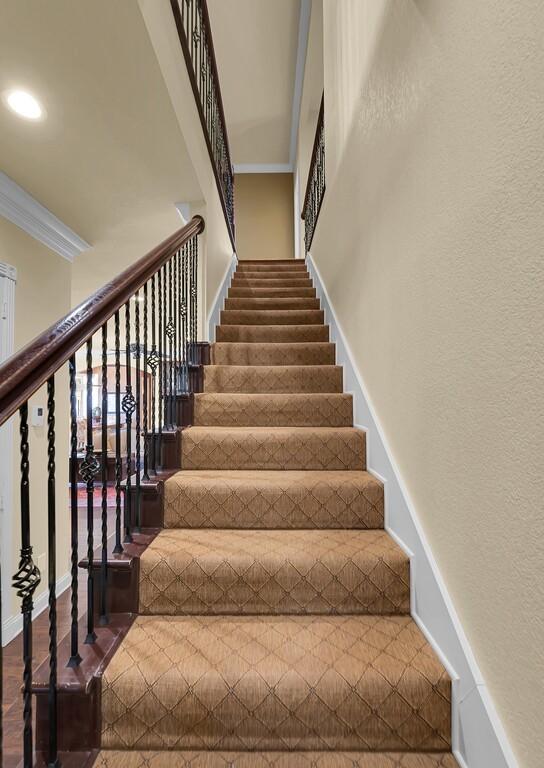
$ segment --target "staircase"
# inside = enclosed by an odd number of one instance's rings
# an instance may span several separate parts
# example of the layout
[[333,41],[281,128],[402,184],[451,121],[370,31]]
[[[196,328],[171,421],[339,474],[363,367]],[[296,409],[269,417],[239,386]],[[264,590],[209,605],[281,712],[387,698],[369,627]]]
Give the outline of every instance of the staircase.
[[335,350],[304,261],[239,262],[204,373],[204,391],[194,397],[194,425],[182,432],[181,470],[165,483],[164,526],[140,559],[139,614],[102,677],[102,747],[96,766],[169,768],[173,766],[318,768],[451,768],[457,764],[450,753],[450,680],[410,615],[410,559],[384,530],[383,486],[366,470],[365,433],[353,426],[352,396],[343,392],[342,369],[335,365]]

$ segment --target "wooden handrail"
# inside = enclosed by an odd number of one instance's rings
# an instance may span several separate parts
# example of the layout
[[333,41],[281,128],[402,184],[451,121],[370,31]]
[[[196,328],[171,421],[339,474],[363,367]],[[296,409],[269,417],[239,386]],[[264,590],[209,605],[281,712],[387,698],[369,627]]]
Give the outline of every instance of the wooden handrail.
[[195,216],[184,226],[88,298],[6,361],[0,368],[0,426],[35,392],[105,323],[169,260],[176,251],[193,237],[204,231],[205,224],[202,216]]

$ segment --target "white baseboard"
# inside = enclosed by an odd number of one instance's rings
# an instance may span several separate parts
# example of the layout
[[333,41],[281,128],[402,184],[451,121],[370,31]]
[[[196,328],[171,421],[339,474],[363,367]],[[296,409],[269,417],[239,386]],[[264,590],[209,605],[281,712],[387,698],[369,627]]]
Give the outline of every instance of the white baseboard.
[[[2,621],[2,646],[6,646],[12,640],[22,631],[23,623],[23,618],[21,613],[17,613]],[[33,620],[37,618],[48,606],[48,589],[46,589],[34,600],[34,609],[32,613]],[[61,578],[57,580],[56,589],[57,598],[70,586],[71,580],[71,573],[67,572]]]
[[210,342],[215,341],[215,327],[219,324],[220,318],[220,313],[223,308],[232,276],[236,268],[238,262],[236,254],[233,254],[231,263],[227,268],[219,287],[211,309],[207,319],[208,331],[208,338]]
[[517,763],[507,738],[431,551],[413,504],[384,435],[360,373],[335,313],[317,267],[308,253],[307,264],[330,329],[330,340],[336,343],[337,364],[344,366],[344,390],[353,394],[354,410],[354,422],[367,432],[367,467],[385,483],[385,527],[410,557],[411,577],[411,613],[451,676],[452,682],[452,749],[462,768],[517,768]]

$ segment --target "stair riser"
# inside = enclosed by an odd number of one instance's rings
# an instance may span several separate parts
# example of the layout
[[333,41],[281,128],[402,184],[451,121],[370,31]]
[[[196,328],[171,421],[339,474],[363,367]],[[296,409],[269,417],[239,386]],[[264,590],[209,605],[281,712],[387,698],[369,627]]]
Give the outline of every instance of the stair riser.
[[335,345],[331,343],[256,344],[216,343],[211,345],[211,363],[215,365],[240,365],[244,366],[265,365],[271,366],[286,365],[335,365]]
[[249,310],[222,310],[220,316],[220,323],[224,325],[289,325],[324,324],[324,314],[323,310],[259,310],[255,311]]
[[352,396],[340,394],[310,395],[230,394],[211,394],[204,393],[195,395],[194,404],[194,426],[299,426],[303,427],[320,426],[340,427],[353,425],[352,415],[353,411]]
[[272,297],[263,298],[245,297],[240,298],[225,298],[225,310],[291,310],[295,309],[300,310],[318,310],[320,307],[320,301],[316,298],[294,297],[295,298],[285,297],[280,298]]
[[248,272],[264,272],[303,271],[307,271],[307,267],[304,262],[282,263],[261,263],[255,262],[247,263],[239,262],[236,271],[237,274]]
[[306,270],[291,271],[286,270],[282,271],[269,271],[267,272],[251,271],[234,272],[233,279],[252,280],[270,281],[281,280],[295,280],[310,279],[309,272]]
[[329,342],[329,327],[325,325],[283,326],[263,326],[225,325],[216,327],[216,342],[268,343]]
[[409,559],[383,531],[187,531],[163,531],[140,558],[139,613],[149,615],[326,615],[332,613],[352,615],[407,615],[410,609]]
[[233,298],[316,298],[316,288],[230,288],[228,292],[228,297]]
[[309,278],[285,279],[287,278],[275,279],[252,279],[233,277],[230,287],[233,288],[313,288],[312,280]]
[[317,430],[312,430],[303,435],[288,429],[257,433],[251,430],[244,434],[227,430],[223,433],[217,434],[204,428],[193,428],[183,431],[181,459],[182,469],[195,470],[327,470],[364,470],[366,466],[365,433],[354,430],[339,430],[332,434],[322,434]]
[[185,472],[170,478],[165,484],[165,524],[166,528],[285,529],[375,529],[384,527],[384,501],[383,486],[373,477],[365,473],[337,472],[304,474],[300,473],[261,473],[257,476],[243,473]]
[[204,366],[204,392],[247,393],[274,393],[278,394],[299,393],[341,393],[343,388],[343,369],[339,366],[278,366],[274,367],[264,366],[240,367],[224,366]]

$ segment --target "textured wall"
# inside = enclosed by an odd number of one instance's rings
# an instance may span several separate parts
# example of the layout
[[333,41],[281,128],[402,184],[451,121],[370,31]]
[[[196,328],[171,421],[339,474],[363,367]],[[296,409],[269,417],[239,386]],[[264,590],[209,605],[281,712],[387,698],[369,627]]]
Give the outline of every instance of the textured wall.
[[324,0],[324,42],[327,191],[312,251],[447,585],[520,764],[528,768],[541,767],[544,744],[541,716],[544,709],[544,396],[544,315],[543,311],[544,175],[544,3],[524,0],[515,3],[420,0]]
[[294,258],[293,224],[293,174],[289,173],[281,174],[237,174],[235,180],[236,222],[236,236],[237,254],[239,259],[287,259]]

